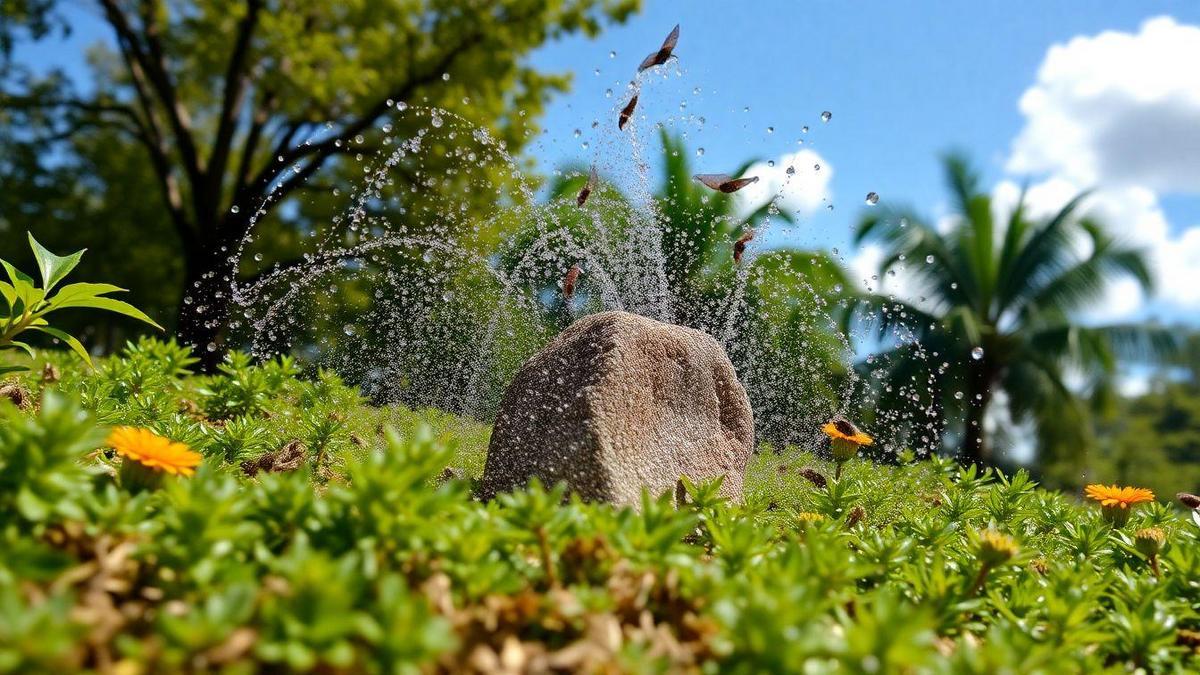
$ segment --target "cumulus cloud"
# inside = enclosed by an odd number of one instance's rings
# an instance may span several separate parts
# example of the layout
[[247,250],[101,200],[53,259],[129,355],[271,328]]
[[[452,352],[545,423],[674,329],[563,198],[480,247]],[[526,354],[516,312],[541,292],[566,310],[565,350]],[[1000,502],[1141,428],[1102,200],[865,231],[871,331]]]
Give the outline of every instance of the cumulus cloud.
[[[1045,178],[1029,187],[1026,200],[1032,216],[1049,216],[1083,189],[1097,188],[1083,210],[1106,224],[1120,239],[1149,251],[1159,298],[1178,307],[1200,308],[1200,225],[1172,229],[1159,201],[1162,194],[1200,194],[1200,69],[1190,66],[1200,62],[1200,27],[1181,24],[1166,16],[1147,20],[1136,33],[1108,31],[1092,36],[1080,36],[1050,49],[1038,71],[1036,82],[1023,94],[1018,105],[1026,123],[1014,141],[1006,169],[1015,174],[1038,174]],[[1112,284],[1107,297],[1087,318],[1107,321],[1129,315],[1142,307],[1144,299],[1131,279]],[[1016,202],[1020,190],[1014,181],[1002,181],[994,190],[996,213],[1005,215]]]
[[[745,174],[759,177],[759,181],[739,191],[738,206],[748,212],[778,195],[778,205],[781,210],[788,211],[801,216],[810,215],[820,209],[830,198],[830,184],[834,171],[832,166],[818,153],[807,148],[797,152],[784,155],[774,161],[774,167],[763,161],[752,165]],[[788,175],[788,167],[794,167],[794,174]]]
[[1145,21],[1137,34],[1109,31],[1093,36],[1080,36],[1050,49],[1038,71],[1036,83],[1023,94],[1018,105],[1027,122],[1015,140],[1007,168],[1014,173],[1053,173],[1084,184],[1136,184],[1160,191],[1200,192],[1200,98],[1200,27],[1180,24],[1168,16]]

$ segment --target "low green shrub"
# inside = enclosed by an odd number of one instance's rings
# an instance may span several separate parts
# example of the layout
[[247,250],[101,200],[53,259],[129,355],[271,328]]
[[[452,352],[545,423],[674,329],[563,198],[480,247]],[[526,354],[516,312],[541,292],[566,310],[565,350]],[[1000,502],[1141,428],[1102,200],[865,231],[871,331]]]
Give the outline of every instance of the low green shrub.
[[[743,505],[724,503],[714,483],[684,485],[686,495],[645,496],[638,510],[592,504],[537,484],[484,505],[471,496],[486,441],[486,428],[441,414],[367,407],[330,373],[301,380],[287,361],[258,365],[234,357],[220,375],[188,377],[186,355],[174,345],[144,341],[86,373],[59,362],[61,380],[29,373],[21,382],[37,405],[25,411],[0,401],[0,672],[115,671],[518,672],[522,671],[925,672],[929,673],[1195,671],[1200,638],[1200,526],[1159,502],[1131,508],[1128,523],[1115,528],[1096,506],[1037,487],[1025,474],[1003,476],[937,459],[885,467],[852,459],[836,481],[830,463],[792,448],[754,456]],[[131,490],[103,438],[110,425],[141,425],[195,448],[205,457],[194,475],[167,477],[158,489]],[[274,456],[295,441],[304,446],[303,460],[286,470],[247,471],[244,463]]]

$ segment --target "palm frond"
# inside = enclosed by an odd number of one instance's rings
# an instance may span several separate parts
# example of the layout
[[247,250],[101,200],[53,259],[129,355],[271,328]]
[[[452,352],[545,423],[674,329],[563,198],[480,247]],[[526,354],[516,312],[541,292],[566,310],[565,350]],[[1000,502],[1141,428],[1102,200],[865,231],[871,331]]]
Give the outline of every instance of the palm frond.
[[1085,192],[1076,196],[1043,225],[1034,229],[1009,265],[1001,269],[997,287],[997,314],[1003,313],[1020,303],[1022,298],[1034,292],[1039,286],[1039,281],[1065,267],[1071,255],[1076,222],[1072,217],[1074,212],[1089,193]]

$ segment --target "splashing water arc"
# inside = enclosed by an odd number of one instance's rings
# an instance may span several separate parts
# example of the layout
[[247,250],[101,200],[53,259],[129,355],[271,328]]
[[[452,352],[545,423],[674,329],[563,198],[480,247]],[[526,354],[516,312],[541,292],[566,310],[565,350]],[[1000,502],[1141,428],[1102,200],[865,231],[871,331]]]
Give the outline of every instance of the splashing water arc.
[[[821,359],[810,358],[812,334],[831,336],[843,364],[852,361],[853,351],[833,315],[834,300],[813,287],[801,272],[792,275],[787,285],[749,299],[747,289],[762,281],[753,260],[769,251],[762,245],[779,214],[778,200],[796,172],[790,168],[749,237],[743,235],[737,259],[701,299],[679,289],[679,242],[668,242],[661,205],[652,195],[651,140],[664,128],[686,132],[704,124],[704,118],[686,113],[655,121],[649,90],[684,75],[670,64],[638,73],[625,96],[616,96],[586,163],[555,178],[592,191],[576,199],[579,189],[547,199],[501,142],[459,115],[434,107],[394,103],[370,143],[361,136],[342,151],[341,171],[362,173],[353,192],[340,197],[348,206],[330,217],[313,216],[314,228],[300,238],[306,252],[300,265],[269,265],[257,277],[231,287],[236,310],[231,332],[261,358],[292,352],[358,385],[373,402],[435,407],[491,423],[504,390],[518,366],[576,318],[599,311],[619,309],[704,330],[724,345],[751,397],[760,429],[774,429],[771,439],[814,447],[829,414],[849,408],[866,390],[852,369],[824,399],[814,389],[831,379]],[[623,131],[616,124],[620,108],[640,93],[642,102]],[[256,250],[257,221],[233,255],[241,260]],[[777,364],[784,353],[790,361],[788,375],[781,378]],[[767,321],[769,313],[792,312],[792,321]],[[564,274],[574,269],[568,292],[563,294]],[[736,234],[720,244],[733,251]],[[697,223],[715,231],[724,223]]]

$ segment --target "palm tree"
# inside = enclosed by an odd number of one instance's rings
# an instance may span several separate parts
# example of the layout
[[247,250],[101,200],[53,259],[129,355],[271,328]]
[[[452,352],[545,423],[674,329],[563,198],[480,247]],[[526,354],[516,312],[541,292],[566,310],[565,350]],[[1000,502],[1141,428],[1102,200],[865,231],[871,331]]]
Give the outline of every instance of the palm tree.
[[[909,213],[868,217],[857,227],[856,240],[881,242],[886,250],[879,275],[902,269],[915,278],[922,301],[912,302],[876,294],[859,299],[859,317],[870,316],[875,337],[883,341],[884,351],[871,363],[879,384],[879,417],[909,426],[910,434],[938,438],[945,429],[958,436],[961,461],[991,464],[995,459],[984,421],[1000,390],[1013,424],[1032,422],[1040,441],[1086,433],[1084,395],[1102,393],[1110,385],[1118,357],[1147,358],[1162,354],[1172,343],[1165,332],[1131,325],[1083,326],[1076,321],[1078,313],[1100,301],[1109,282],[1121,277],[1134,278],[1145,292],[1153,289],[1144,251],[1119,244],[1098,223],[1075,215],[1086,194],[1078,195],[1046,221],[1028,218],[1023,196],[1001,227],[994,221],[992,198],[979,190],[979,180],[962,156],[949,156],[944,165],[957,214],[949,230],[942,232]],[[1069,387],[1068,380],[1082,374],[1085,387]]]

